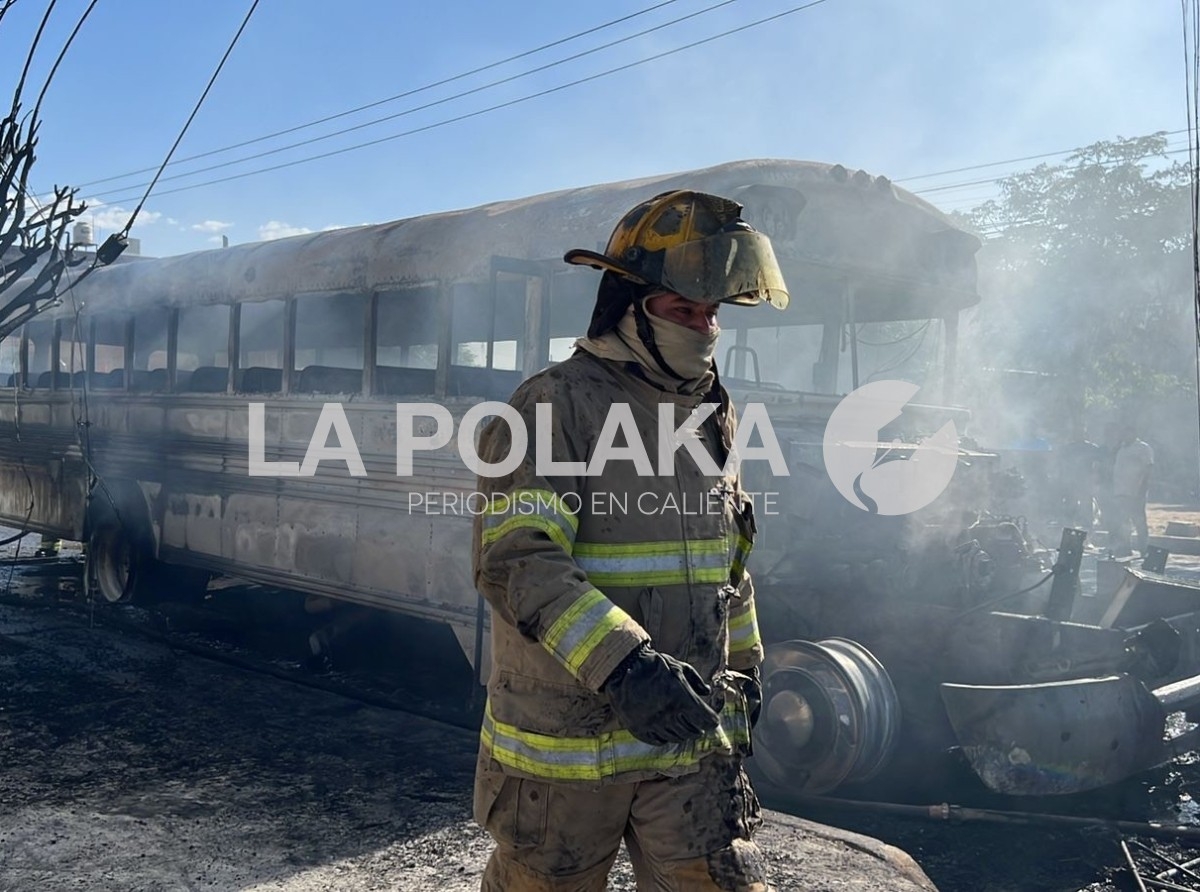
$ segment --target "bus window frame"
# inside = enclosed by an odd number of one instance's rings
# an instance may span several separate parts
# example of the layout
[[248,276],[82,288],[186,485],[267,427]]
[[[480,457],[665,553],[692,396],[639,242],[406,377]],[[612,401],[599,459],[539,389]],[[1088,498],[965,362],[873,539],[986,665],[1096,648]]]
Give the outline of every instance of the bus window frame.
[[[291,323],[293,334],[293,355],[296,348],[296,330],[299,318],[300,301],[319,300],[332,300],[342,298],[351,298],[362,301],[362,339],[361,343],[362,355],[358,387],[355,396],[368,396],[371,392],[367,385],[373,378],[374,349],[373,306],[377,301],[378,293],[374,291],[350,290],[337,290],[305,293],[296,295],[292,298],[296,308]],[[293,368],[293,386],[299,388],[301,374],[306,368]],[[324,365],[318,361],[311,365]],[[303,349],[311,349],[307,346]]]
[[233,311],[230,321],[230,349],[237,352],[230,352],[230,372],[227,393],[234,393],[238,391],[239,372],[245,371],[241,366],[241,331],[243,316],[241,310],[243,305],[262,305],[274,302],[282,302],[283,328],[283,336],[280,348],[281,377],[280,390],[269,392],[275,394],[290,394],[289,362],[294,364],[294,325],[295,321],[294,300],[290,297],[280,297],[272,296],[261,300],[233,302],[230,306]]
[[[237,367],[235,354],[229,353],[230,348],[236,348],[238,340],[235,336],[235,325],[240,316],[238,312],[240,304],[217,303],[197,303],[182,307],[170,308],[168,320],[168,364],[169,384],[168,391],[175,394],[194,393],[194,391],[180,388],[178,379],[179,337],[179,329],[183,311],[208,307],[224,308],[226,312],[227,335],[225,341],[227,366],[221,368],[227,368],[227,378],[225,389],[220,393],[231,393],[233,380]],[[205,394],[211,396],[211,391]]]
[[293,376],[298,377],[294,371],[296,338],[295,339],[296,319],[296,300],[294,296],[289,296],[284,299],[284,322],[282,368],[280,391],[285,396],[292,394],[294,383]]
[[30,341],[29,339],[28,324],[22,326],[20,339],[19,352],[19,368],[18,370],[19,376],[15,385],[20,389],[27,389],[30,387],[29,380],[29,351]]
[[177,363],[178,341],[178,327],[180,312],[179,307],[168,307],[167,322],[167,341],[166,345],[167,359],[167,393],[177,393]]
[[230,314],[228,336],[228,354],[229,370],[225,393],[232,395],[235,391],[235,385],[240,364],[240,352],[241,302],[234,302],[229,305]]

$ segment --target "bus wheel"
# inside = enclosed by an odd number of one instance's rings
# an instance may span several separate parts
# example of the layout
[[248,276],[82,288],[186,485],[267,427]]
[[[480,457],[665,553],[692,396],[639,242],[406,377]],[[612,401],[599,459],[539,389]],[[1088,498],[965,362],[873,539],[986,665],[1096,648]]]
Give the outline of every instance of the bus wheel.
[[103,600],[109,603],[126,603],[134,600],[135,594],[143,594],[145,587],[143,577],[150,563],[143,551],[131,538],[119,522],[114,519],[105,519],[92,530],[88,543],[88,570],[92,581]]

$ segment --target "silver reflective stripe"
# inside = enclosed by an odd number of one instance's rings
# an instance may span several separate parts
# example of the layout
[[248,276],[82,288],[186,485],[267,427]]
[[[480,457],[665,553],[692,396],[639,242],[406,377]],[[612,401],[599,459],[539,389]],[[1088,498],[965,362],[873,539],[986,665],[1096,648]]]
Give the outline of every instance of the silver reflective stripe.
[[594,589],[583,594],[554,621],[543,637],[543,645],[574,675],[578,676],[583,664],[604,638],[615,629],[630,621],[630,617],[599,591]]
[[752,605],[746,612],[731,617],[728,624],[729,634],[729,647],[731,651],[745,650],[756,646],[760,643],[760,639],[755,610]]

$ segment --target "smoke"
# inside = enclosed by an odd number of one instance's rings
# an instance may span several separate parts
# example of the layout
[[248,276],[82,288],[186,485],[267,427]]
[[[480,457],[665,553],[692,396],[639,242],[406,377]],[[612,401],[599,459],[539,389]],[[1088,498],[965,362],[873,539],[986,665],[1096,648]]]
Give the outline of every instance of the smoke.
[[969,220],[986,238],[978,257],[981,304],[963,315],[961,361],[964,401],[976,409],[970,434],[982,444],[1020,452],[1058,448],[1084,435],[1103,446],[1108,426],[1128,420],[1155,449],[1157,458],[1152,498],[1181,499],[1197,493],[1199,451],[1196,391],[1196,351],[1189,252],[1190,230],[1185,169],[1164,163],[1165,138],[1158,135],[1096,144],[1078,151],[1059,167],[1042,166],[1001,181],[1002,198],[975,210]]

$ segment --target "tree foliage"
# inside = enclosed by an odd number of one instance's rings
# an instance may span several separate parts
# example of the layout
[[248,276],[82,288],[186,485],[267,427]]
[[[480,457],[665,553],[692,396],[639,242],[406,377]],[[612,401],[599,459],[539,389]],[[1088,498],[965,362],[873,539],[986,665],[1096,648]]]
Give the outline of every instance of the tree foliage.
[[966,214],[966,223],[986,239],[979,256],[982,304],[969,323],[968,344],[976,365],[1050,373],[1076,408],[1121,407],[1195,392],[1195,354],[1190,252],[1189,175],[1187,165],[1170,159],[1165,133],[1099,142],[1075,152],[1058,165],[1043,164],[999,181],[1001,195]]

